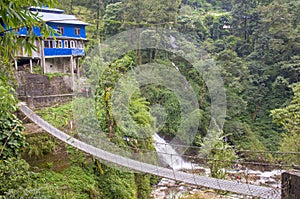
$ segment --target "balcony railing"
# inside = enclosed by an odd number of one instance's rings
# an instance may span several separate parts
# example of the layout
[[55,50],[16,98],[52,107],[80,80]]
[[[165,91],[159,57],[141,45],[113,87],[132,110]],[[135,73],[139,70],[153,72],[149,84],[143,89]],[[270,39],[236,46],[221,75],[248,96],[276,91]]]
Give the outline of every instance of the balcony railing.
[[84,56],[85,54],[84,49],[74,48],[44,48],[44,52],[45,56],[66,56],[70,55],[71,57],[71,55],[76,56]]

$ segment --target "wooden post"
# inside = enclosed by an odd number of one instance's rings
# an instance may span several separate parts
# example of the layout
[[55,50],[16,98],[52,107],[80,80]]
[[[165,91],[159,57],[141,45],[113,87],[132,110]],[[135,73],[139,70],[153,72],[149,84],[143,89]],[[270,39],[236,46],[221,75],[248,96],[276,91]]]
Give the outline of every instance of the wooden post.
[[71,64],[70,62],[71,66],[71,70],[72,78],[72,88],[74,92],[75,89],[75,85],[74,70],[74,62],[73,55],[71,55],[70,60]]
[[18,64],[16,59],[14,61],[15,65],[15,69],[17,72],[18,68]]
[[27,105],[29,108],[34,109],[35,107],[34,106],[33,97],[29,95],[26,96]]
[[293,171],[289,172],[286,172],[282,173],[282,185],[281,198],[284,199],[300,199],[300,171]]
[[77,75],[78,81],[80,78],[80,69],[79,62],[79,58],[77,58]]
[[42,40],[41,43],[41,65],[43,73],[44,75],[47,71],[46,70],[45,58],[44,49],[44,40]]
[[33,69],[32,58],[30,58],[30,73],[33,73]]

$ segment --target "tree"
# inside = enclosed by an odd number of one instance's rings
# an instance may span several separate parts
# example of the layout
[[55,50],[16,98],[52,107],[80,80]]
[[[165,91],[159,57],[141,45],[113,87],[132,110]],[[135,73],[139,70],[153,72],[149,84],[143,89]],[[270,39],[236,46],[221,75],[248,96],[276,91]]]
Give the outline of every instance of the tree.
[[[32,6],[41,7],[45,5],[54,6],[55,0],[4,0],[0,2],[0,11],[1,15],[0,24],[0,51],[2,55],[2,59],[7,58],[13,57],[15,51],[19,49],[21,46],[25,47],[25,50],[30,53],[32,49],[38,48],[34,45],[34,41],[41,39],[34,33],[33,28],[36,27],[40,27],[42,33],[44,38],[46,38],[53,32],[41,18],[32,11],[31,12],[28,8]],[[16,34],[18,29],[23,27],[27,27],[28,32],[26,38],[20,37]]]
[[122,23],[122,17],[124,5],[122,2],[118,2],[116,3],[107,5],[105,12],[103,17],[104,25],[102,32],[103,32],[105,36],[111,36],[116,34],[119,33]]
[[177,18],[180,1],[176,0],[175,2],[171,0],[161,1],[156,0],[152,1],[132,0],[125,0],[125,6],[124,17],[123,17],[125,25],[128,24],[134,25],[134,27],[141,27],[148,24],[156,25],[165,27],[172,26],[177,23]]
[[215,178],[224,179],[225,179],[226,175],[226,169],[231,168],[232,168],[233,163],[231,163],[237,159],[235,152],[231,146],[227,143],[222,140],[225,137],[221,137],[216,144],[209,155],[209,159],[210,159],[208,162],[211,173],[211,177]]
[[[102,134],[95,131],[88,132],[90,137],[95,137],[95,140],[99,139],[100,134],[104,136],[109,141],[122,149],[122,153],[134,153],[143,158],[140,154],[155,150],[154,149],[152,137],[154,120],[150,113],[149,103],[141,94],[138,87],[138,83],[132,75],[131,70],[135,65],[134,58],[135,55],[131,52],[128,53],[110,63],[106,63],[97,59],[97,55],[90,60],[86,59],[86,65],[90,66],[91,73],[90,78],[93,78],[93,74],[100,74],[94,70],[102,70],[100,80],[98,75],[95,76],[96,81],[90,80],[97,85],[95,107],[95,114],[98,120],[94,124],[101,126]],[[123,171],[105,166],[104,177],[108,183],[104,185],[107,192],[103,193],[109,198],[135,198],[135,194],[139,198],[149,198],[151,189],[150,184],[150,176],[137,174],[127,174]],[[133,186],[128,187],[129,183],[133,183],[137,187],[136,193],[132,191]],[[99,67],[99,63],[104,65],[107,64],[108,68]],[[123,178],[129,178],[126,180],[120,180]],[[115,151],[116,147],[111,150]],[[144,136],[140,137],[142,133]],[[87,120],[90,118],[84,118]],[[144,161],[150,161],[148,159]],[[116,186],[121,188],[116,188]]]
[[251,38],[250,36],[252,35],[258,19],[255,9],[257,7],[258,1],[254,0],[235,0],[233,5],[232,16],[232,21],[231,26],[234,35],[239,37],[243,39],[243,42],[239,44],[238,49],[239,47],[239,53],[238,51],[239,56],[243,56],[247,55],[252,51]]
[[[282,108],[276,109],[271,111],[271,115],[273,118],[273,122],[274,122],[283,126],[285,130],[285,132],[283,135],[283,141],[282,141],[280,150],[286,152],[300,152],[300,108],[299,110],[300,104],[300,83],[299,83],[292,87],[294,94],[294,96],[292,100],[288,106]],[[300,159],[299,155],[287,155],[286,158],[287,161],[292,162],[299,164],[300,163]]]
[[296,30],[294,28],[292,22],[292,15],[288,9],[288,5],[280,3],[276,1],[266,6],[260,6],[257,10],[259,17],[258,23],[253,32],[254,47],[254,51],[251,55],[252,59],[260,60],[268,64],[272,64],[276,63],[280,61],[285,61],[289,60],[294,55],[293,48],[294,43],[297,36]]

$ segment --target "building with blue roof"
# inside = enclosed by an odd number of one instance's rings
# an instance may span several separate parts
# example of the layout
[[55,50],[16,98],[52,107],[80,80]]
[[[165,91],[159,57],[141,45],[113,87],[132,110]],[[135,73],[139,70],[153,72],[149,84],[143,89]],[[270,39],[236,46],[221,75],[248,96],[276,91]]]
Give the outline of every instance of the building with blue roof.
[[[64,14],[64,10],[48,8],[46,7],[31,7],[30,10],[35,13],[51,27],[57,31],[55,38],[52,36],[41,42],[35,40],[35,44],[38,49],[30,54],[26,53],[24,48],[20,48],[16,55],[15,64],[16,69],[19,70],[25,66],[28,66],[32,72],[33,65],[37,65],[41,66],[44,74],[47,73],[59,72],[64,73],[72,73],[73,77],[75,72],[79,74],[80,67],[78,60],[86,54],[84,50],[86,41],[86,31],[85,29],[88,24],[78,19],[73,15]],[[25,37],[27,34],[27,28],[25,27],[17,30],[17,34]],[[40,27],[34,27],[33,30],[37,36],[41,36]]]

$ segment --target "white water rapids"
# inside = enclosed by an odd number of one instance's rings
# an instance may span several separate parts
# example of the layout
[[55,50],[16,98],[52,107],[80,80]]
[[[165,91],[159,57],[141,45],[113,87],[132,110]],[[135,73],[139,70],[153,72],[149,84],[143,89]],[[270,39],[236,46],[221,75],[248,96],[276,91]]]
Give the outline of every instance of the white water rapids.
[[[205,172],[202,175],[210,176],[210,169],[196,165],[190,162],[184,160],[176,151],[173,147],[157,134],[153,134],[153,138],[155,142],[155,148],[158,153],[160,158],[165,164],[164,166],[168,166],[176,170],[184,169],[188,170],[197,169],[201,169]],[[237,170],[231,169],[226,172],[234,176],[238,175],[243,177],[240,181],[245,183],[249,180],[250,184],[261,185],[267,185],[278,189],[281,185],[280,180],[280,176],[283,170],[279,170],[265,171],[265,172],[248,169],[242,170],[244,169]],[[179,198],[183,195],[189,194],[193,194],[197,192],[201,192],[202,190],[195,186],[189,186],[183,183],[177,184],[176,185],[176,181],[163,178],[156,186],[152,192],[152,196],[156,199],[175,198]],[[229,198],[243,198],[241,195],[235,194],[230,194]],[[243,176],[248,175],[250,179],[246,180]],[[236,181],[235,176],[230,180]]]
[[168,165],[173,169],[177,170],[182,169],[193,169],[192,163],[188,162],[185,161],[175,150],[175,149],[162,138],[157,134],[155,134],[154,133],[153,138],[155,142],[155,148],[156,150],[159,154],[160,158],[164,163]]

